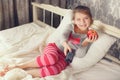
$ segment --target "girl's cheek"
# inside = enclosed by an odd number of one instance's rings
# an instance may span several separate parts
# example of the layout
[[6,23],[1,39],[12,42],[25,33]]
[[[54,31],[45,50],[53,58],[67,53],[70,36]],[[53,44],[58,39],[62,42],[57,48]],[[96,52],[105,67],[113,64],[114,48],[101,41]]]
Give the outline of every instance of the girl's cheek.
[[79,21],[75,21],[75,24],[79,24]]
[[88,24],[90,24],[92,22],[89,20],[85,22]]

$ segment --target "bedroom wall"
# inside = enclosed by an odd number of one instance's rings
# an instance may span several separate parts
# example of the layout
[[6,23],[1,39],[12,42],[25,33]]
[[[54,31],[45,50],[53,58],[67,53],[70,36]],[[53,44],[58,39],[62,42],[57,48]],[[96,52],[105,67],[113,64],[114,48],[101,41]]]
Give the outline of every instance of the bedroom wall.
[[[66,0],[0,0],[0,30],[2,30],[14,27],[20,25],[25,24],[31,22],[32,22],[32,7],[31,2],[33,2],[44,3],[53,5],[63,7],[61,8],[66,8]],[[54,21],[55,23],[53,24],[58,24]],[[49,15],[49,13],[46,14]],[[50,22],[49,20],[48,23]]]
[[[21,0],[23,1],[19,0],[0,0],[0,30],[6,29],[9,28],[23,24],[30,22],[32,22],[32,9],[31,2],[35,2],[42,3],[51,4],[57,6],[59,6],[63,8],[72,8],[78,5],[85,5],[91,8],[91,9],[94,19],[98,19],[108,24],[113,25],[119,28],[120,28],[120,0]],[[54,21],[55,26],[57,23],[57,21]],[[47,23],[50,23],[50,20],[47,20]],[[49,16],[51,14],[47,13],[45,13]],[[59,16],[55,16],[54,18],[58,17]]]
[[85,5],[89,7],[90,7],[92,14],[95,20],[96,19],[103,21],[103,22],[108,24],[111,25],[115,26],[119,28],[120,28],[120,0],[68,0],[69,2],[69,4],[67,4],[67,8],[73,8],[78,5]]

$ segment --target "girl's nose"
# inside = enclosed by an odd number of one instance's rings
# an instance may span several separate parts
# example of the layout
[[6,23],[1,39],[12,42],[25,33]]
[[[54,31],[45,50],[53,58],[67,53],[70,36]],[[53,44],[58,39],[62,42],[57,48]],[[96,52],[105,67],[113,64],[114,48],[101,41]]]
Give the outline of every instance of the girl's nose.
[[80,25],[84,25],[85,23],[84,19],[83,21],[82,19],[80,22]]

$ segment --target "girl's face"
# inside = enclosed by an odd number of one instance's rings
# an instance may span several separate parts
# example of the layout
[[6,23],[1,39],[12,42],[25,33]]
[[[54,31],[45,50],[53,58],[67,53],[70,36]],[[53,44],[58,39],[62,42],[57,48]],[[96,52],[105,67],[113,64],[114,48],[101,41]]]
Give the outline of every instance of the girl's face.
[[88,29],[88,26],[89,28],[91,24],[91,20],[89,16],[83,13],[77,12],[74,14],[74,24],[77,25],[78,28],[83,31]]

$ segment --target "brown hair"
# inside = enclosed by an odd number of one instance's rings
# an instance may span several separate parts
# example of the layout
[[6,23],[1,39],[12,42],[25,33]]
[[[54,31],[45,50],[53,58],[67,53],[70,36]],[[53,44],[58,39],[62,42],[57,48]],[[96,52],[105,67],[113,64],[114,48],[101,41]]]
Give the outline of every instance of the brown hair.
[[78,12],[83,13],[89,16],[91,20],[91,25],[93,22],[92,15],[90,10],[91,9],[85,6],[80,6],[82,5],[75,7],[73,10],[73,19],[74,21],[75,13]]

